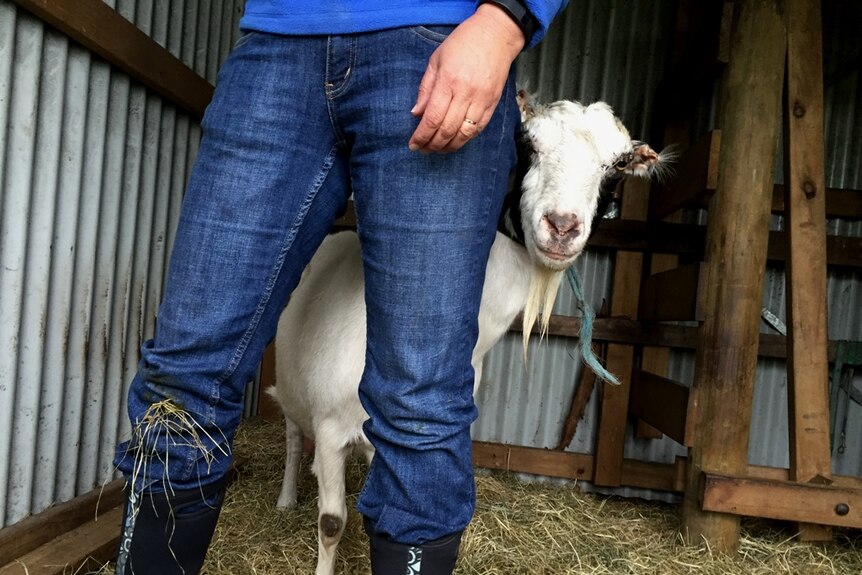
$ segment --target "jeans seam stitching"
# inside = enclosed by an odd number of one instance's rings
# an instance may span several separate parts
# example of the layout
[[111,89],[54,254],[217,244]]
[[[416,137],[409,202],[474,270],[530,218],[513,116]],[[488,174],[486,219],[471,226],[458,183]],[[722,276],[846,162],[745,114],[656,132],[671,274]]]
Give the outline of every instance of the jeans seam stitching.
[[337,98],[346,92],[354,75],[358,48],[358,42],[355,36],[350,36],[349,61],[348,68],[338,87],[333,85],[331,90],[328,90],[328,94],[329,100]]
[[301,205],[279,252],[272,270],[253,316],[235,351],[227,368],[215,382],[213,392],[211,396],[215,402],[211,401],[209,406],[210,418],[214,419],[215,406],[220,396],[220,388],[224,383],[235,371],[243,359],[249,344],[255,333],[267,306],[271,300],[271,296],[283,268],[284,262],[310,207],[334,163],[336,154],[336,147],[333,147],[327,157]]

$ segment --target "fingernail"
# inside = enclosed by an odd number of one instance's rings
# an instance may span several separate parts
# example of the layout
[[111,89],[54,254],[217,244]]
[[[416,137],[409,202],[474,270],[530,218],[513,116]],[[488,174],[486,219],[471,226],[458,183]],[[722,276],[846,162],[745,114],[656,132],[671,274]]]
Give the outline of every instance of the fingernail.
[[412,143],[409,143],[408,147],[410,151],[416,151],[420,148],[419,147],[417,144],[410,142]]

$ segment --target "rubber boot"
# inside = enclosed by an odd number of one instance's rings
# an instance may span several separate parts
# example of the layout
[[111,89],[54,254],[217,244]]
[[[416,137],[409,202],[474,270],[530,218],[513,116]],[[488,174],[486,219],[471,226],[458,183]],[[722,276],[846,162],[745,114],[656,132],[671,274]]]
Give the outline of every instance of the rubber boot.
[[451,575],[454,569],[458,554],[462,533],[460,532],[416,546],[401,544],[391,541],[387,536],[375,532],[366,520],[365,530],[369,537],[372,575]]
[[213,535],[223,500],[227,481],[226,477],[195,490],[138,494],[139,502],[127,489],[120,544],[115,575],[197,575],[202,567],[206,553]]

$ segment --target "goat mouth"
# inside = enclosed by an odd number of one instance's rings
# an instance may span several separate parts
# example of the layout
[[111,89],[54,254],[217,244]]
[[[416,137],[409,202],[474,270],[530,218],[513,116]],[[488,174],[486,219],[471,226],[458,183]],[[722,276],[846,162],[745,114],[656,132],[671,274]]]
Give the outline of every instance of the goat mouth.
[[569,251],[560,251],[551,249],[543,248],[537,246],[536,252],[545,267],[557,270],[561,270],[566,268],[572,264],[580,252],[579,250]]
[[546,257],[550,259],[558,261],[562,261],[570,259],[571,255],[562,253],[555,252],[551,251],[541,250],[541,253]]

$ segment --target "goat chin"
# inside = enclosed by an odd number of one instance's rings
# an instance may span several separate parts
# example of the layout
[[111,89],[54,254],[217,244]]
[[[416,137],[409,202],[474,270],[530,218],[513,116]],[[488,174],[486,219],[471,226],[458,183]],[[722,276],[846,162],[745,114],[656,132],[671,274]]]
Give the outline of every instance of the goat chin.
[[532,329],[538,317],[540,330],[540,338],[544,338],[547,334],[549,321],[558,290],[565,271],[556,270],[534,265],[523,315],[523,340],[525,363],[527,358],[527,352]]

